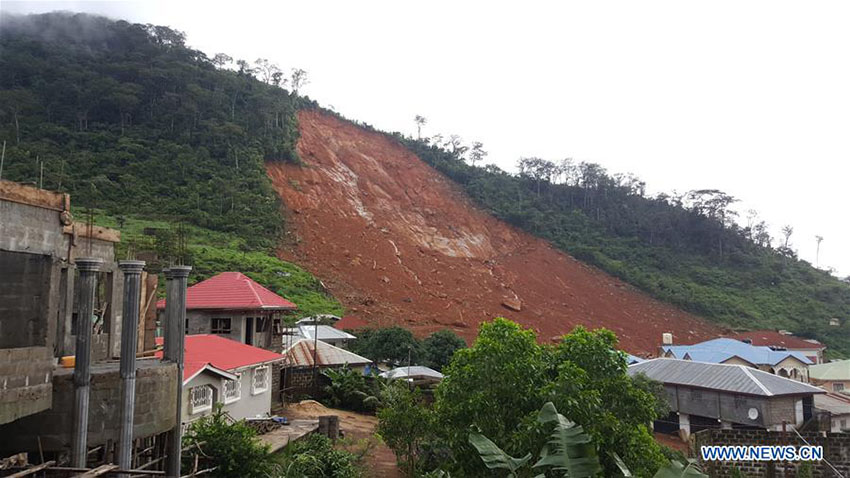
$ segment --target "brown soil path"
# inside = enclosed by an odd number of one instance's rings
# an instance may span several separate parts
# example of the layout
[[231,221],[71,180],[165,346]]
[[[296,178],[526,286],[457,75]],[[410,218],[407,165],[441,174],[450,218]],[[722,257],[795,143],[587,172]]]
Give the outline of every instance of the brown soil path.
[[[352,314],[376,325],[399,324],[421,335],[449,327],[468,340],[475,338],[478,323],[501,315],[534,329],[542,342],[570,331],[574,326],[605,327],[617,333],[624,349],[633,353],[655,353],[663,332],[672,332],[680,344],[717,336],[721,329],[679,309],[652,299],[630,286],[551,247],[548,243],[520,231],[476,208],[457,186],[387,135],[368,131],[348,122],[315,111],[299,112],[301,137],[296,148],[305,165],[267,163],[267,171],[289,211],[290,246],[282,248],[280,255],[303,265],[320,278]],[[520,311],[508,309],[504,303],[521,302]]]
[[339,415],[341,429],[344,435],[346,449],[357,455],[364,453],[363,464],[369,476],[375,477],[400,478],[402,474],[398,468],[395,455],[388,447],[375,436],[375,431],[377,427],[377,417],[344,410],[329,408],[313,400],[305,400],[282,409],[279,413],[292,419],[315,419],[323,415]]

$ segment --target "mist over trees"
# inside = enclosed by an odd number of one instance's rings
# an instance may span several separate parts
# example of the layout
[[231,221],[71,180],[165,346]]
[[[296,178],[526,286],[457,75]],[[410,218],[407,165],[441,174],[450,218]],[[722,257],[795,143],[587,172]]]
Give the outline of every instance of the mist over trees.
[[184,33],[167,27],[127,23],[85,14],[54,13],[25,16],[3,15],[0,30],[0,138],[7,141],[3,178],[38,184],[43,165],[43,187],[71,192],[77,205],[95,206],[111,212],[180,217],[202,227],[240,233],[252,247],[274,245],[281,229],[280,204],[262,167],[265,160],[297,161],[295,146],[298,136],[296,110],[314,103],[294,93],[308,83],[307,71],[294,69],[288,79],[282,67],[262,57],[251,63],[220,52],[211,58],[186,46]]

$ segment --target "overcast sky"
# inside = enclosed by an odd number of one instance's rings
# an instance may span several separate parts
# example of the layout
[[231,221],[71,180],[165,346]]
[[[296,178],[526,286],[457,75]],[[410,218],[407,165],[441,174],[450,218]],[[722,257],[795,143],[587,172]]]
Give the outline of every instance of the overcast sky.
[[633,172],[646,181],[650,193],[716,188],[740,198],[739,210],[757,209],[778,238],[781,225],[795,226],[791,242],[802,258],[815,263],[815,235],[822,235],[820,266],[835,268],[841,276],[850,274],[850,224],[845,210],[850,152],[850,2],[718,1],[705,2],[675,1],[514,2],[515,6],[499,6],[494,2],[389,1],[255,2],[247,1],[3,2],[0,10],[20,13],[58,10],[87,11],[135,22],[162,24],[187,32],[188,44],[211,55],[221,51],[242,59],[267,58],[285,68],[300,67],[309,72],[311,82],[303,92],[343,114],[385,130],[415,133],[414,115],[421,114],[430,120],[423,133],[458,134],[468,141],[483,141],[491,162],[511,171],[520,155],[597,162],[612,172]]

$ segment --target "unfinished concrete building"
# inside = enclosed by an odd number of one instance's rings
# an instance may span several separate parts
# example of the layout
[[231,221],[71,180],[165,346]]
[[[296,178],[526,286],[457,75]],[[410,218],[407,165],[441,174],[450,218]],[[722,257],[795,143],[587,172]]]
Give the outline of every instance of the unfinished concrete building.
[[[113,462],[121,421],[121,377],[118,359],[121,355],[121,338],[124,276],[115,260],[115,246],[121,235],[116,231],[74,221],[70,211],[70,197],[66,194],[51,192],[7,181],[0,181],[0,453],[3,457],[20,451],[66,463],[71,452],[76,417],[74,368],[68,356],[74,356],[78,331],[85,326],[91,327],[91,376],[88,393],[87,432],[82,440],[89,462]],[[135,401],[131,435],[139,446],[149,444],[176,425],[178,364],[141,358],[135,365]],[[84,272],[95,300],[88,302],[79,298],[82,257],[98,266]],[[141,327],[140,353],[154,339]]]

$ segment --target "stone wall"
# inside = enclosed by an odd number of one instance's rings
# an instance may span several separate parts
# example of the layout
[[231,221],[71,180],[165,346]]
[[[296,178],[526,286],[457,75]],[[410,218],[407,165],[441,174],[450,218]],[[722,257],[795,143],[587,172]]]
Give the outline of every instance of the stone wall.
[[[70,446],[74,392],[72,380],[73,369],[57,369],[54,374],[52,384],[53,403],[50,409],[0,426],[0,455],[5,456],[22,451],[38,452],[38,436],[44,452],[61,452]],[[151,436],[172,428],[176,419],[176,391],[177,369],[175,365],[154,360],[140,360],[137,375],[135,410],[134,437],[138,438]],[[118,363],[93,364],[89,414],[88,446],[93,447],[118,438],[121,396]]]
[[[701,458],[700,447],[704,445],[741,445],[748,446],[771,445],[792,445],[798,447],[807,444],[823,446],[824,458],[834,466],[845,476],[850,475],[850,434],[834,433],[800,432],[806,443],[792,431],[786,433],[762,430],[724,430],[715,429],[701,431],[692,435],[692,455]],[[701,462],[702,470],[712,477],[731,477],[735,468],[748,477],[774,476],[779,477],[795,477],[802,462],[795,463],[787,462]],[[814,477],[836,477],[825,461],[810,462]]]

